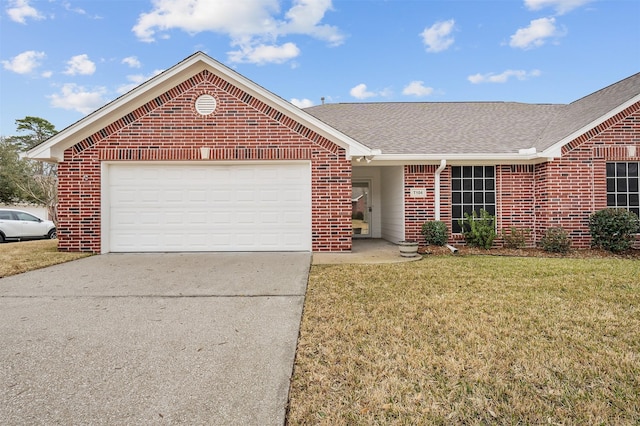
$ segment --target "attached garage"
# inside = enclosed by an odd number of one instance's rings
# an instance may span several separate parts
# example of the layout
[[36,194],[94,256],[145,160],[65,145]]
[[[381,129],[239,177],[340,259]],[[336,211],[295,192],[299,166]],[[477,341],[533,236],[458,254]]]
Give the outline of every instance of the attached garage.
[[100,253],[117,252],[269,251],[347,251],[351,249],[351,158],[369,158],[377,153],[202,53],[198,52],[63,130],[30,152],[31,158],[58,163],[58,250]]
[[198,163],[142,162],[103,163],[102,182],[102,252],[171,252],[194,251],[311,251],[311,179],[310,162],[288,162]]

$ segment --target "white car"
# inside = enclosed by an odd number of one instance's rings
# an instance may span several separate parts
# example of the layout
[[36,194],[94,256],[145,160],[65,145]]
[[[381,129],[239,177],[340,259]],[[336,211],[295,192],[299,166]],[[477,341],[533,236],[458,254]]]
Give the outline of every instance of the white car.
[[0,209],[0,243],[12,240],[18,241],[22,240],[41,239],[52,239],[57,237],[56,226],[52,221],[42,219],[37,217],[30,213],[19,210]]

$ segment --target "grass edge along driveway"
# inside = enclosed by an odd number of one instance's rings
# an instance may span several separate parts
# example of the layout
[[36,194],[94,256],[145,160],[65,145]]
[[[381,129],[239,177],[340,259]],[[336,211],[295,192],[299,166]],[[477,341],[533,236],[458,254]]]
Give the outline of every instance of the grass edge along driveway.
[[397,424],[637,424],[640,420],[640,264],[637,260],[519,258],[476,256],[454,257],[427,257],[419,262],[385,265],[352,265],[312,266],[290,394],[288,425],[311,424],[342,425]]
[[86,253],[79,253],[61,252],[57,251],[58,240],[53,240],[44,240],[17,242],[13,242],[0,244],[0,278],[50,266],[57,264],[67,262],[91,255]]

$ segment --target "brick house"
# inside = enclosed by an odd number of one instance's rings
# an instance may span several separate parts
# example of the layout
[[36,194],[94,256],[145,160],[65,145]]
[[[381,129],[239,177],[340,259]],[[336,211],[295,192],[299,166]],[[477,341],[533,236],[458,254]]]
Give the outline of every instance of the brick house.
[[[381,238],[391,241],[419,239],[422,222],[439,219],[449,224],[451,242],[461,242],[457,221],[466,212],[483,208],[497,215],[497,230],[512,226],[532,229],[529,244],[535,244],[549,227],[561,226],[569,231],[574,247],[589,247],[588,215],[607,206],[627,208],[639,214],[638,170],[640,165],[640,73],[567,105],[537,105],[503,102],[439,103],[376,103],[326,104],[302,110],[199,52],[70,126],[28,153],[31,158],[59,162],[59,250],[103,252],[152,251],[350,251],[353,238]],[[367,232],[354,236],[352,229],[352,189],[356,187],[367,193]]]

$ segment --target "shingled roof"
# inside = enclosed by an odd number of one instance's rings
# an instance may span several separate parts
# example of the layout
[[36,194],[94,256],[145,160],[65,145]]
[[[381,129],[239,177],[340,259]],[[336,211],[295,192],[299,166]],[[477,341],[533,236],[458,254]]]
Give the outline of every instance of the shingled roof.
[[427,155],[440,154],[516,154],[523,149],[536,148],[537,152],[541,152],[559,142],[564,138],[592,123],[640,94],[640,73],[639,73],[570,104],[528,104],[509,102],[404,103],[344,103],[319,105],[304,110],[310,114],[372,149],[380,149],[383,154]]

